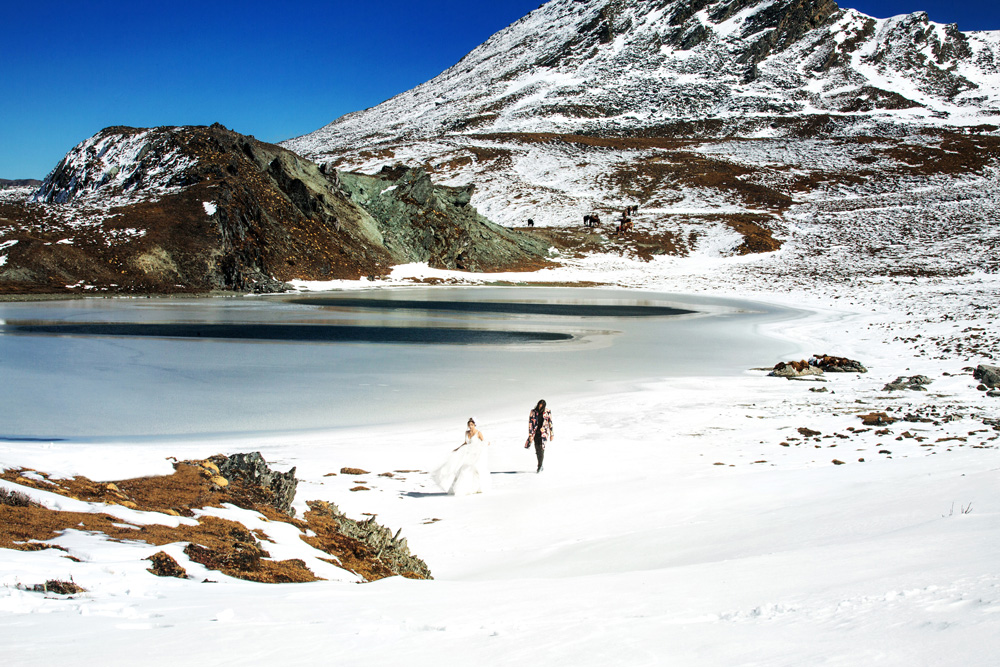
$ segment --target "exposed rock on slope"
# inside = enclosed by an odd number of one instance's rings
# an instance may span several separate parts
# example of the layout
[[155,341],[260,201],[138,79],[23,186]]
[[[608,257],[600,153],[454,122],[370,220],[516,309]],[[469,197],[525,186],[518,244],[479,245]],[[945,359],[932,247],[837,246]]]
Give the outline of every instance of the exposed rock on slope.
[[473,191],[473,185],[454,188],[434,186],[429,175],[421,169],[385,168],[376,176],[341,173],[342,189],[350,195],[351,199],[382,223],[383,244],[395,256],[411,262],[428,262],[431,266],[453,268],[478,272],[519,265],[545,256],[548,246],[539,239],[514,232],[494,224],[482,216],[469,204]]
[[[434,189],[427,178],[407,190],[409,199],[391,207],[362,208],[343,190],[340,176],[289,151],[216,126],[152,129],[108,128],[74,148],[46,179],[29,202],[0,200],[0,291],[83,289],[147,292],[202,291],[214,289],[267,292],[281,289],[286,281],[348,278],[385,273],[393,264],[428,259],[442,267],[459,269],[462,262],[490,268],[509,267],[538,259],[545,251],[543,246],[490,224],[468,206],[468,196]],[[499,251],[469,260],[469,238],[488,240],[497,235]],[[436,195],[427,203],[414,197],[425,190]]]
[[316,157],[346,149],[457,133],[534,132],[676,136],[781,136],[845,132],[898,132],[898,127],[1000,124],[1000,32],[960,32],[956,26],[933,23],[924,12],[879,20],[850,9],[841,9],[831,0],[552,0],[491,38],[441,75],[376,107],[344,116],[318,131],[284,143],[301,154]]

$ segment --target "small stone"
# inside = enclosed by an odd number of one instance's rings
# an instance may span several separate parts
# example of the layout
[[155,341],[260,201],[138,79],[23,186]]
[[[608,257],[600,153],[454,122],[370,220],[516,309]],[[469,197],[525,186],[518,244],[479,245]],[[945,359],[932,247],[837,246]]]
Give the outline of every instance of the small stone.
[[229,485],[229,481],[225,477],[219,476],[215,476],[211,478],[212,483],[220,487],[224,488]]
[[340,471],[341,474],[346,475],[365,475],[370,474],[370,472],[359,468],[344,467]]
[[837,459],[835,459],[831,462],[835,465],[843,465],[846,463]]

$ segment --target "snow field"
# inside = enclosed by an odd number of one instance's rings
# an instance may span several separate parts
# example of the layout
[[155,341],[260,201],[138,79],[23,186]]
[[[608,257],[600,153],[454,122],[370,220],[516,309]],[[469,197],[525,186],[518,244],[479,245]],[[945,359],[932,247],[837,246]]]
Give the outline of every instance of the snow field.
[[[428,561],[436,581],[387,580],[361,586],[335,581],[275,587],[236,581],[187,562],[180,544],[166,549],[196,576],[190,581],[162,580],[144,572],[152,547],[108,543],[95,537],[72,532],[56,540],[84,562],[73,563],[52,553],[4,552],[0,593],[0,636],[22,665],[104,654],[103,638],[116,631],[115,658],[167,664],[210,650],[245,661],[272,654],[300,663],[338,657],[338,664],[439,664],[443,655],[497,665],[527,660],[552,665],[915,664],[989,665],[997,650],[1000,580],[994,568],[1000,533],[997,433],[981,422],[1000,413],[996,400],[976,391],[962,359],[921,357],[912,334],[945,337],[957,325],[938,316],[953,312],[962,328],[991,321],[990,313],[970,307],[996,291],[996,276],[974,275],[961,279],[863,280],[770,291],[771,301],[812,309],[810,318],[774,326],[773,333],[799,342],[804,354],[826,352],[863,360],[870,373],[825,376],[826,383],[785,381],[752,370],[737,378],[683,378],[623,386],[603,398],[549,398],[557,427],[543,474],[534,474],[534,453],[523,448],[526,415],[491,414],[487,405],[477,417],[492,443],[493,491],[481,496],[446,497],[419,471],[379,477],[379,472],[431,470],[461,438],[462,422],[407,425],[258,439],[139,443],[2,443],[0,462],[107,480],[170,470],[162,457],[199,458],[223,451],[260,450],[276,468],[298,467],[300,512],[306,499],[329,499],[354,518],[373,512],[381,524],[402,529],[413,552]],[[599,255],[532,276],[532,280],[594,279],[666,290],[763,297],[762,288],[746,278],[774,259],[697,256],[646,263]],[[885,436],[863,428],[858,414],[884,410],[893,416],[934,411],[955,417],[941,424],[897,422]],[[69,600],[47,599],[12,587],[65,575],[92,591]],[[927,392],[882,392],[882,385],[898,376],[919,373],[934,379]],[[429,274],[460,281],[469,275],[400,266],[387,284]],[[265,527],[283,558],[295,552],[297,537]],[[324,477],[344,466],[364,468],[370,475]],[[55,623],[66,642],[40,645]],[[258,527],[243,510],[224,511]],[[349,492],[361,480],[371,491]]]

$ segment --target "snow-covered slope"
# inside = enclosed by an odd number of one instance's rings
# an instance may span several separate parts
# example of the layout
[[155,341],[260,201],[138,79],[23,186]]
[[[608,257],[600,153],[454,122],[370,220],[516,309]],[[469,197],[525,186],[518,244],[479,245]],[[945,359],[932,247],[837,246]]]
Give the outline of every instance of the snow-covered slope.
[[553,0],[497,34],[439,76],[376,107],[345,116],[315,132],[285,142],[285,146],[312,158],[347,147],[459,133],[536,132],[636,133],[758,136],[802,132],[803,120],[832,114],[831,130],[869,132],[897,125],[971,126],[1000,122],[1000,32],[961,33],[956,26],[933,23],[923,11],[880,21],[826,0]]
[[100,202],[106,205],[121,204],[177,192],[181,187],[192,183],[185,172],[197,162],[193,156],[185,153],[182,141],[178,138],[181,128],[165,128],[143,129],[115,127],[105,129],[74,147],[47,177],[34,196],[35,201],[56,203],[81,202]]

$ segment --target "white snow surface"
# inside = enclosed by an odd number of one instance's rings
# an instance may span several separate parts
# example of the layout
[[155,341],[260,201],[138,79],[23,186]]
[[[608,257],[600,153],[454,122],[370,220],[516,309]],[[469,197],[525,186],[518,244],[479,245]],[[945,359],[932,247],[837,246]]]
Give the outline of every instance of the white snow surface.
[[[755,141],[706,141],[685,150],[751,168],[750,179],[781,191],[799,174],[858,171],[858,158],[876,157],[879,176],[846,185],[819,181],[774,222],[783,249],[766,255],[730,256],[741,237],[705,214],[764,213],[727,190],[668,183],[653,189],[635,219],[637,229],[667,230],[691,240],[685,257],[557,256],[558,266],[531,274],[470,274],[406,264],[381,281],[294,283],[300,291],[396,287],[427,279],[449,284],[594,282],[647,291],[739,297],[808,309],[813,314],[769,331],[798,343],[806,354],[827,353],[861,360],[868,374],[829,374],[813,382],[787,381],[747,369],[740,377],[686,377],[627,384],[602,397],[547,396],[557,429],[542,474],[534,474],[534,455],[523,448],[527,411],[538,397],[526,387],[524,414],[498,413],[485,404],[477,417],[491,442],[492,490],[467,498],[442,495],[423,473],[378,477],[393,470],[431,471],[460,440],[465,419],[221,440],[33,442],[0,440],[0,465],[108,480],[171,472],[166,457],[193,458],[258,449],[276,469],[297,468],[299,512],[308,500],[330,500],[355,519],[367,512],[403,536],[436,576],[433,581],[388,580],[367,584],[317,558],[295,532],[234,507],[210,511],[265,531],[274,558],[303,558],[325,582],[270,586],[235,580],[188,561],[181,543],[161,547],[188,569],[190,580],[154,578],[143,559],[162,548],[118,542],[71,530],[52,540],[66,551],[0,551],[0,640],[8,664],[216,662],[419,666],[445,663],[573,665],[994,665],[1000,650],[1000,448],[1000,400],[977,390],[970,368],[1000,362],[997,169],[993,166],[961,175],[916,175],[876,145],[832,140],[786,141],[763,130]],[[838,92],[867,83],[919,99],[927,107],[907,111],[915,124],[983,122],[999,105],[995,70],[970,66],[1000,57],[998,33],[967,33],[974,59],[956,66],[980,88],[943,100],[918,77],[902,77],[893,27],[924,31],[927,42],[958,39],[919,14],[876,21],[848,9],[821,34],[803,38],[801,51],[852,41],[851,72],[821,76],[789,64],[794,54],[779,52],[761,64],[757,82],[713,81],[753,13],[744,10],[715,25],[705,11],[692,18],[712,31],[711,38],[687,52],[663,45],[661,61],[640,61],[637,41],[666,30],[668,2],[641,16],[625,12],[634,27],[585,61],[574,54],[546,69],[521,72],[524,59],[571,40],[605,3],[556,0],[510,26],[431,83],[289,144],[313,158],[349,145],[349,166],[373,172],[390,161],[434,165],[436,182],[477,185],[472,205],[501,224],[567,225],[623,196],[606,175],[641,160],[669,163],[675,150],[586,150],[570,143],[523,144],[453,131],[440,137],[443,124],[494,105],[496,115],[470,130],[575,131],[582,117],[534,111],[553,98],[565,102],[629,94],[638,103],[615,123],[680,118],[712,108],[720,117],[767,100],[779,107],[793,98],[804,113],[823,108]],[[67,599],[18,589],[51,579],[72,579],[88,591]],[[931,377],[928,391],[882,391],[897,376]],[[863,427],[859,415],[874,412],[913,418],[882,429]],[[351,493],[355,476],[324,477],[346,466],[365,468],[367,492]],[[131,525],[177,518],[127,510],[114,518]],[[392,156],[364,154],[364,145],[392,139]],[[69,508],[68,500],[28,489],[33,497]],[[614,72],[621,86],[609,88],[605,73]],[[671,102],[680,89],[702,92]],[[107,511],[83,502],[74,511]]]
[[[293,530],[234,507],[210,512],[266,530],[275,558],[302,557],[326,582],[271,586],[234,580],[186,560],[181,543],[164,547],[193,577],[187,580],[154,578],[142,559],[161,549],[138,543],[116,543],[77,530],[53,539],[79,562],[58,551],[0,551],[0,638],[13,665],[50,665],[64,660],[172,664],[193,659],[257,664],[279,654],[287,664],[436,665],[446,662],[565,665],[861,665],[992,665],[1000,648],[1000,504],[998,430],[982,420],[1000,417],[1000,400],[984,395],[964,367],[997,359],[970,358],[955,346],[984,339],[996,350],[997,275],[972,272],[960,277],[822,279],[772,271],[794,253],[784,251],[766,256],[734,258],[708,253],[644,263],[611,255],[564,261],[561,267],[519,278],[539,282],[599,280],[637,289],[742,296],[810,309],[813,314],[771,332],[798,341],[804,349],[861,359],[869,374],[826,375],[821,382],[792,382],[749,370],[737,378],[689,377],[653,381],[595,398],[547,396],[557,429],[542,474],[534,474],[534,455],[523,448],[527,411],[537,396],[525,395],[525,414],[495,414],[485,405],[478,420],[491,441],[492,490],[470,497],[445,496],[423,473],[378,477],[385,470],[433,470],[461,437],[465,414],[443,423],[402,424],[279,436],[163,442],[0,442],[0,464],[106,480],[170,472],[165,457],[200,458],[222,451],[260,451],[277,470],[297,466],[299,511],[309,499],[331,500],[356,519],[367,511],[408,539],[411,550],[429,563],[435,581],[389,579],[367,585],[315,558]],[[409,265],[381,283],[387,289],[420,276],[471,284],[509,279],[511,274],[472,275]],[[884,431],[863,428],[858,415],[874,411],[931,415],[934,422],[902,421]],[[74,581],[89,591],[66,599],[17,588],[55,578]],[[927,392],[883,392],[886,381],[919,373],[934,379]],[[365,468],[368,493],[350,493],[356,476],[323,476],[344,466]],[[123,524],[175,518],[130,511],[114,515]],[[372,287],[363,283],[299,284],[300,289]],[[72,502],[29,490],[48,503]]]

